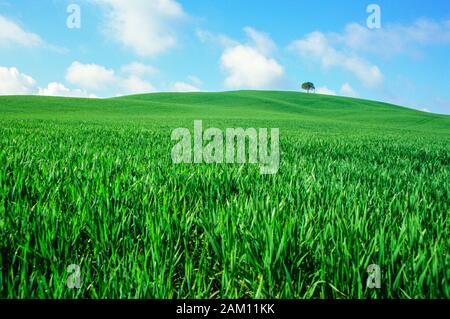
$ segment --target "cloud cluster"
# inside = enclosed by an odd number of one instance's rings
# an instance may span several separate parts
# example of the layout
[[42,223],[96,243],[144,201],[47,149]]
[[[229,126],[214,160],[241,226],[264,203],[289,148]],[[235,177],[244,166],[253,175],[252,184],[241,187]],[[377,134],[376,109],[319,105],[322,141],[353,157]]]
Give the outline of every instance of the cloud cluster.
[[[111,90],[125,94],[129,94],[155,92],[156,90],[154,86],[146,80],[142,79],[139,75],[155,69],[144,64],[132,63],[121,68],[129,74],[125,76],[117,75],[115,71],[98,64],[84,64],[75,60],[67,69],[65,78],[67,82],[78,88],[69,90],[64,84],[56,82],[49,83],[45,88],[38,87],[36,81],[30,76],[19,72],[17,68],[0,67],[0,95],[37,95],[93,98],[98,96],[89,92],[101,90]],[[193,90],[195,87],[181,87],[178,83],[177,87],[184,90]]]
[[83,64],[77,61],[76,61],[71,64],[67,70],[65,78],[69,83],[76,85],[83,88],[95,90],[102,89],[107,87],[113,84],[117,81],[114,70],[106,68],[100,65],[94,64]]
[[121,67],[129,74],[125,77],[119,76],[113,69],[109,69],[101,65],[95,64],[85,64],[75,61],[68,67],[66,74],[66,81],[83,89],[92,90],[101,90],[114,89],[121,92],[123,94],[146,93],[155,91],[154,85],[142,79],[139,75],[144,74],[150,70],[154,71],[153,67],[138,63],[134,63]]
[[95,97],[95,95],[89,94],[86,91],[78,89],[73,90],[66,88],[63,84],[55,82],[49,83],[46,88],[39,88],[36,81],[30,76],[20,72],[17,68],[0,67],[0,95],[38,95],[55,96],[78,97]]
[[17,95],[30,94],[34,94],[36,90],[36,81],[31,77],[25,74],[19,72],[17,68],[11,67],[13,68],[1,67],[0,65],[0,95],[7,95],[12,94]]
[[[34,95],[57,96],[72,97],[97,98],[97,95],[88,92],[108,91],[119,92],[115,95],[146,93],[156,92],[156,88],[149,82],[141,78],[141,75],[155,74],[156,69],[149,65],[135,62],[125,65],[120,68],[122,75],[116,73],[116,71],[97,64],[84,64],[78,61],[74,61],[67,69],[65,78],[67,82],[76,87],[75,89],[67,88],[64,84],[56,82],[49,83],[46,87],[42,88],[37,86],[37,82],[30,76],[20,72],[17,68],[12,68],[0,67],[0,95]],[[165,90],[175,92],[199,92],[203,90],[200,87],[202,82],[198,77],[191,75],[187,77],[187,81],[173,81]]]
[[[352,74],[367,87],[372,89],[383,86],[384,77],[379,67],[361,56],[365,53],[370,53],[385,58],[401,55],[407,55],[420,56],[422,47],[434,45],[445,45],[450,43],[450,20],[440,22],[424,19],[420,19],[411,25],[389,24],[380,29],[370,29],[358,23],[351,23],[347,25],[342,33],[331,33],[313,32],[291,43],[290,49],[298,54],[302,59],[318,61],[323,68],[340,68]],[[353,92],[348,92],[348,95],[353,96]],[[348,91],[345,87],[343,91]]]
[[115,41],[132,50],[139,56],[152,57],[162,53],[175,45],[177,41],[175,25],[181,20],[185,19],[186,15],[181,5],[176,0],[94,0],[94,2],[104,7],[106,14],[104,29],[104,33]]
[[244,30],[248,38],[248,43],[240,43],[233,40],[230,40],[223,36],[219,36],[219,40],[225,47],[220,60],[221,67],[227,75],[224,84],[226,88],[233,89],[240,89],[244,88],[255,89],[260,89],[271,88],[278,85],[283,79],[285,74],[284,68],[272,57],[272,53],[276,50],[276,45],[268,35],[247,26]]
[[221,65],[228,74],[225,80],[225,86],[232,89],[243,88],[260,89],[265,88],[269,88],[277,82],[284,74],[284,69],[276,60],[268,58],[259,52],[254,48],[243,45],[238,46],[226,49],[221,58]]
[[140,78],[140,77],[133,75],[128,76],[130,77],[124,78],[118,78],[118,84],[124,95],[125,94],[131,94],[146,93],[155,92],[156,90],[154,86],[149,82]]
[[62,84],[57,82],[53,82],[48,84],[49,85],[45,88],[39,88],[38,91],[38,95],[49,96],[54,96],[73,97],[94,98],[98,97],[96,95],[87,93],[85,90],[77,89],[69,89]]
[[[350,97],[358,97],[358,93],[353,89],[349,83],[344,83],[341,87],[339,91],[340,95]],[[336,91],[325,86],[324,87],[320,87],[315,90],[315,93],[320,94],[336,96],[337,95]]]
[[373,53],[385,57],[391,57],[402,54],[411,54],[418,55],[421,47],[432,45],[450,44],[450,20],[446,21],[438,22],[426,19],[419,19],[411,25],[391,24],[386,24],[383,28],[371,30],[364,26],[356,23],[348,24],[343,33],[334,33],[330,34],[330,38],[334,42],[356,51]]
[[290,45],[290,49],[299,54],[302,58],[315,60],[319,62],[323,68],[337,67],[342,68],[357,77],[366,87],[375,88],[382,86],[384,80],[383,75],[379,67],[365,60],[356,54],[354,53],[346,53],[333,47],[326,35],[320,32],[314,32],[307,35],[303,38],[295,41]]

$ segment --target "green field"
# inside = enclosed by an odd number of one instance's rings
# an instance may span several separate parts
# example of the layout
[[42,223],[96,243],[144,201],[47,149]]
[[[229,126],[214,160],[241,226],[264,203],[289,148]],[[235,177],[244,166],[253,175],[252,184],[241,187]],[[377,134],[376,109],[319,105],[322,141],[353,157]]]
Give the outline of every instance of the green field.
[[[430,114],[379,102],[294,92],[240,91],[224,93],[152,94],[100,100],[18,96],[0,98],[0,298],[450,298],[450,116]],[[193,120],[202,120],[205,127],[280,128],[280,169],[276,175],[261,175],[256,164],[172,164],[171,131],[178,127],[193,128]],[[381,289],[369,289],[366,285],[370,263],[381,266]],[[66,284],[69,264],[80,265],[81,289],[69,289]]]

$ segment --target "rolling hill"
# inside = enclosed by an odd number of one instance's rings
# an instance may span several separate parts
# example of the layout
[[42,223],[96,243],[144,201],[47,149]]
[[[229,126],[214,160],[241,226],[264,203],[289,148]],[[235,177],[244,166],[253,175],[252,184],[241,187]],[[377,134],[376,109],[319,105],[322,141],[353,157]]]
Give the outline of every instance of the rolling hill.
[[[432,114],[379,102],[331,96],[273,91],[238,91],[219,93],[162,93],[127,96],[107,99],[86,99],[28,96],[0,96],[0,298],[357,298],[450,298],[450,116]],[[205,127],[232,128],[279,128],[281,158],[278,174],[262,176],[255,164],[173,164],[171,132],[180,126],[192,130],[194,120],[202,120]],[[377,265],[381,271],[381,288],[373,289],[366,285],[369,265]],[[67,283],[72,274],[70,265],[79,265],[81,288],[72,290]]]
[[120,118],[122,120],[148,119],[164,117],[169,118],[188,118],[192,119],[200,117],[223,119],[271,119],[319,122],[326,122],[331,121],[337,124],[350,123],[357,123],[362,125],[389,126],[396,128],[415,128],[419,130],[433,128],[448,134],[450,116],[427,113],[385,103],[351,98],[291,92],[261,91],[235,91],[220,93],[159,93],[127,96],[108,99],[87,99],[29,96],[6,96],[0,97],[0,110],[4,119],[62,119],[96,121],[96,120]]

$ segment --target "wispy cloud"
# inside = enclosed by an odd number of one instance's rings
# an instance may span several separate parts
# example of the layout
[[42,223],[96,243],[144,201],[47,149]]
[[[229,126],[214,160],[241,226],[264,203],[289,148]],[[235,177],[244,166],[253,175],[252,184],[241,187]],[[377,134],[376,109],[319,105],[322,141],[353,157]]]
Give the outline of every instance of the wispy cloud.
[[0,15],[0,47],[3,47],[17,45],[31,48],[36,47],[40,47],[45,45],[45,43],[39,35],[25,30],[19,24],[4,16]]
[[360,96],[358,94],[352,87],[349,83],[345,83],[341,86],[340,91],[340,93],[345,96],[352,97],[356,97]]
[[307,59],[311,59],[319,62],[323,68],[329,68],[333,67],[337,68],[341,68],[353,74],[367,87],[374,88],[382,86],[384,81],[383,75],[379,67],[366,60],[355,53],[348,53],[344,51],[336,49],[330,42],[326,34],[316,31],[305,36],[304,38],[295,41],[288,47],[293,51],[303,58]]
[[38,34],[25,30],[20,24],[4,16],[0,15],[0,48],[23,47],[31,49],[42,48],[46,49],[62,54],[66,54],[68,51],[68,49],[64,48],[48,43],[41,38]]
[[345,47],[354,51],[363,52],[370,52],[385,57],[390,57],[398,55],[419,55],[422,48],[427,46],[444,45],[450,44],[450,20],[440,22],[428,19],[422,18],[410,25],[394,24],[387,24],[380,29],[371,30],[362,25],[355,23],[348,24],[342,33],[332,33],[328,35],[331,42],[344,45]]
[[153,75],[159,72],[158,69],[150,65],[141,63],[139,62],[133,62],[128,64],[121,67],[121,71],[128,74],[139,75]]

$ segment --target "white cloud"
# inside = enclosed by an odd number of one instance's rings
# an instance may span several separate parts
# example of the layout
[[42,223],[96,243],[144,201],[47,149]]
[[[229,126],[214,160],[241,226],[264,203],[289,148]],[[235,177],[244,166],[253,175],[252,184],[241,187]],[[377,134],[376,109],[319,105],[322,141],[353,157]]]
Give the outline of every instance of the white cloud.
[[376,53],[382,56],[390,56],[402,54],[416,54],[421,46],[444,44],[450,44],[450,21],[437,22],[432,20],[420,19],[413,24],[407,26],[399,24],[388,24],[380,29],[370,30],[366,27],[356,23],[352,23],[347,26],[342,34],[336,33],[330,34],[330,39],[335,42],[342,44],[355,51],[360,51]]
[[19,72],[18,68],[12,67],[13,68],[0,67],[0,95],[36,95],[55,96],[78,97],[96,97],[95,95],[89,94],[85,90],[75,89],[72,90],[67,88],[62,84],[54,82],[48,84],[47,88],[38,88],[36,81],[30,76]]
[[4,46],[13,45],[19,45],[27,47],[35,47],[44,45],[44,41],[37,34],[25,31],[24,29],[14,22],[4,16],[0,15],[0,47]]
[[65,87],[62,83],[53,82],[48,84],[49,85],[45,88],[39,88],[38,93],[38,95],[49,96],[75,97],[92,98],[96,98],[96,96],[92,94],[87,93],[85,90],[75,89],[72,90]]
[[172,82],[168,88],[168,91],[175,92],[200,92],[203,90],[199,87],[201,86],[203,82],[197,77],[193,75],[189,75],[187,78],[188,82],[180,81]]
[[114,40],[128,48],[132,49],[135,53],[141,56],[150,57],[160,54],[175,45],[177,41],[175,26],[179,21],[184,19],[186,15],[181,5],[176,0],[94,0],[98,3],[106,7],[107,12],[105,28],[105,33]]
[[329,42],[326,35],[320,32],[314,32],[307,35],[302,39],[296,41],[291,44],[290,48],[304,58],[318,60],[323,68],[338,67],[343,68],[357,77],[365,86],[373,88],[382,86],[384,79],[382,74],[379,68],[355,54],[348,54],[334,48]]
[[420,110],[427,113],[431,113],[431,110],[427,109],[428,108],[423,108]]
[[83,64],[77,61],[76,61],[71,64],[66,73],[66,80],[70,83],[78,86],[82,88],[94,90],[106,88],[117,81],[114,70],[106,68],[100,65],[94,64]]
[[76,85],[80,88],[70,89],[63,84],[56,82],[50,82],[46,88],[38,88],[35,81],[31,76],[21,73],[15,68],[0,67],[0,95],[18,95],[23,94],[53,96],[78,97],[86,97],[95,98],[96,95],[88,93],[85,89],[111,89],[124,94],[146,93],[156,91],[152,84],[135,75],[130,75],[124,78],[115,75],[114,70],[105,68],[104,66],[93,64],[82,64],[79,62],[73,62],[67,70],[66,77],[67,81],[72,84]]
[[144,80],[136,74],[149,72],[151,68],[142,64],[133,64],[125,66],[121,68],[131,74],[126,77],[117,76],[113,69],[109,69],[104,66],[96,64],[83,64],[75,60],[69,67],[66,73],[66,80],[70,83],[76,85],[81,88],[91,90],[115,90],[117,94],[131,94],[152,92],[156,91],[155,87],[149,82]]
[[244,31],[249,38],[252,42],[254,47],[261,53],[265,55],[269,55],[270,54],[274,51],[276,50],[276,45],[267,33],[264,33],[256,30],[250,27],[246,27],[245,26]]
[[120,86],[125,92],[123,93],[127,94],[148,93],[157,91],[156,90],[152,84],[136,76],[131,76],[123,80],[122,78],[120,81]]
[[158,71],[155,67],[141,63],[137,62],[132,62],[132,63],[125,65],[121,67],[121,71],[128,74],[135,75],[152,75],[156,73],[158,73]]
[[[424,46],[450,44],[450,20],[438,22],[427,19],[420,19],[411,25],[387,24],[380,29],[371,30],[361,24],[355,23],[348,24],[342,33],[324,33],[316,31],[292,43],[289,47],[303,58],[318,61],[323,68],[340,68],[351,73],[368,88],[380,88],[384,82],[384,77],[379,67],[361,56],[364,52],[386,57],[403,54],[417,56],[421,54],[420,49]],[[357,96],[354,92],[343,89],[343,94],[350,96]]]
[[201,90],[201,89],[191,84],[184,82],[176,82],[172,84],[170,88],[170,91],[179,92],[200,92]]
[[[358,95],[355,91],[350,85],[349,83],[345,83],[341,86],[340,90],[340,94],[344,96],[353,97],[357,97]],[[327,95],[331,95],[336,96],[337,94],[337,92],[331,89],[330,89],[326,86],[322,87],[320,87],[315,90],[315,93]]]
[[341,94],[345,96],[352,97],[358,97],[358,95],[356,91],[351,87],[349,83],[344,83],[341,88],[340,91]]
[[277,48],[268,35],[248,27],[244,29],[251,42],[244,44],[234,44],[229,41],[230,46],[225,49],[221,57],[220,62],[222,69],[228,74],[225,80],[225,85],[227,88],[236,89],[246,88],[257,89],[271,88],[279,83],[284,78],[284,68],[269,54]]
[[13,68],[1,67],[0,65],[0,95],[19,95],[34,94],[36,90],[36,81],[30,76],[19,72],[17,68],[11,67]]
[[259,52],[254,48],[243,45],[238,45],[238,46],[226,49],[221,58],[221,64],[228,74],[229,74],[225,80],[225,86],[229,88],[250,88],[254,89],[265,88],[269,88],[274,84],[278,82],[284,74],[284,68],[274,59],[268,58]]
[[248,40],[244,43],[239,42],[222,34],[216,34],[203,30],[197,30],[197,36],[201,42],[214,44],[223,47],[223,52],[220,59],[220,65],[222,69],[227,75],[224,82],[225,87],[231,89],[265,89],[272,88],[279,85],[284,79],[285,74],[284,69],[272,55],[277,48],[275,44],[268,34],[256,30],[250,27],[245,27],[244,30]]
[[335,91],[330,89],[326,87],[320,87],[315,90],[316,93],[321,94],[327,95],[331,95],[335,96],[336,94],[336,92]]

